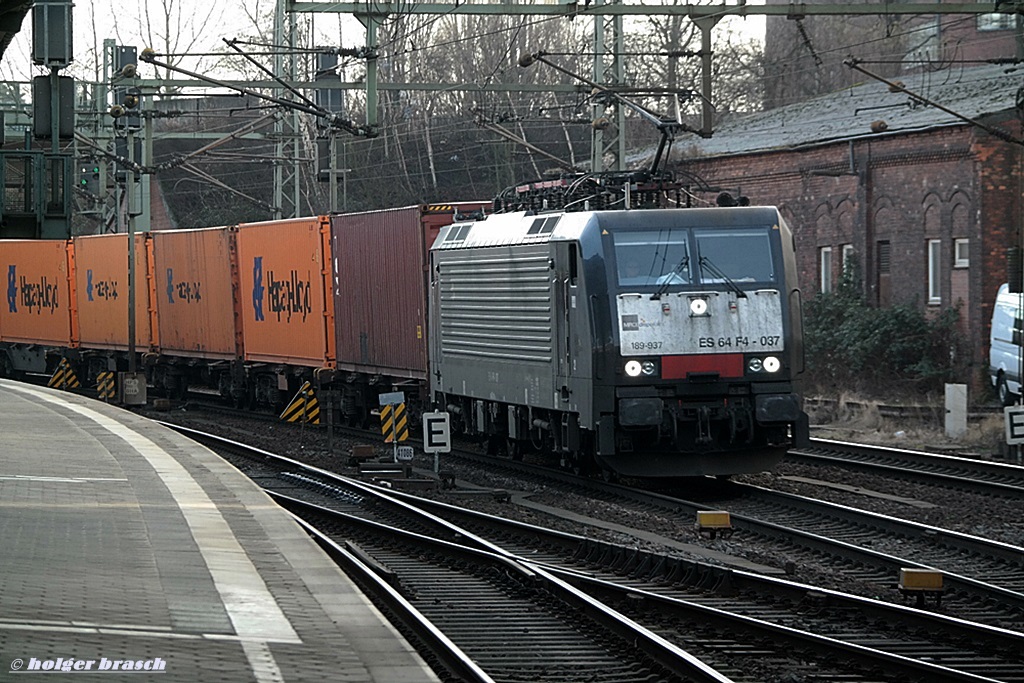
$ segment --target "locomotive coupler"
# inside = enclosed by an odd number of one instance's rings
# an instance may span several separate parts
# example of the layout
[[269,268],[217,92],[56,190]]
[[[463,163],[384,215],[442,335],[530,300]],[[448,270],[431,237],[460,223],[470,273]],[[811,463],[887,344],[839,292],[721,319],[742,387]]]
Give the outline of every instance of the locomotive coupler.
[[709,407],[705,405],[699,408],[697,412],[697,434],[696,443],[701,444],[708,444],[712,443],[711,430],[711,411]]

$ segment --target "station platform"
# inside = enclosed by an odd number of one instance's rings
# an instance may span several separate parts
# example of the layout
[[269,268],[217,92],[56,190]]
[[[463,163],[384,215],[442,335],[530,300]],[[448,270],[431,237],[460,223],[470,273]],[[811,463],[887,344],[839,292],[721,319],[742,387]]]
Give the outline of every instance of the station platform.
[[0,380],[0,681],[19,681],[21,675],[61,671],[96,674],[91,680],[118,680],[121,673],[160,675],[156,680],[196,683],[377,682],[438,681],[437,677],[361,592],[273,501],[238,471],[205,448],[172,431],[118,408],[68,393]]

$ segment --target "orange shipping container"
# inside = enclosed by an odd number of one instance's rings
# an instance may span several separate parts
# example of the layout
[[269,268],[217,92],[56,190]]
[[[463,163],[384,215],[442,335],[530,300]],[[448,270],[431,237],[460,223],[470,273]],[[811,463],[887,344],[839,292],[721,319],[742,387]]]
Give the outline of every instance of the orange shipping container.
[[234,228],[213,228],[198,230],[152,232],[150,237],[154,266],[154,287],[161,352],[166,354],[216,359],[229,359],[241,356],[241,328],[237,303],[238,271],[235,259]]
[[49,240],[0,240],[0,271],[6,275],[5,300],[0,306],[0,342],[34,343],[46,346],[71,347],[75,343],[72,324],[72,300],[68,270],[68,242]]
[[[123,350],[128,349],[128,236],[124,233],[73,238],[75,261],[75,276],[81,344],[84,348]],[[150,283],[147,248],[148,241],[144,235],[137,235],[135,266],[135,309],[136,351],[143,352],[157,345],[151,334],[150,313]]]
[[333,310],[328,309],[330,280],[330,226],[328,217],[314,217],[239,225],[237,235],[243,339],[245,359],[251,361],[334,368]]

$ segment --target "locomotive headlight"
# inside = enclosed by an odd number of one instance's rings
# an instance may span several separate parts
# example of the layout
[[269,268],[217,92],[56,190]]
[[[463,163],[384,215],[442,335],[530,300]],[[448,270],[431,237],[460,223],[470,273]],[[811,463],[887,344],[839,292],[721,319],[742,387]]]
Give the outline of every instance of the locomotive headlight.
[[658,371],[658,364],[653,360],[634,360],[627,361],[624,367],[625,373],[630,377],[638,377],[642,375],[647,377],[651,377],[656,375]]
[[702,316],[707,315],[708,309],[708,303],[706,299],[702,298],[695,298],[690,300],[690,310],[692,316]]
[[747,369],[749,373],[777,373],[781,368],[781,362],[779,358],[774,356],[767,356],[763,358],[759,357],[753,357],[748,360]]

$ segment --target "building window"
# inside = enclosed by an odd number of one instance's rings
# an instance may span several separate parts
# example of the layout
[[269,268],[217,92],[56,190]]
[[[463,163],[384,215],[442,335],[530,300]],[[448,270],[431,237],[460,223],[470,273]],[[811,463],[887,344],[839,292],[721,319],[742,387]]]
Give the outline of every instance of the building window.
[[880,241],[878,244],[878,273],[885,275],[890,275],[890,259],[891,251],[889,241]]
[[929,240],[927,245],[928,265],[928,303],[935,304],[941,303],[941,285],[940,281],[941,275],[941,240]]
[[1010,30],[1016,27],[1016,14],[992,13],[987,14],[981,14],[977,16],[977,31],[983,31]]
[[850,271],[853,265],[853,258],[855,254],[854,248],[852,244],[844,244],[842,247],[841,257],[842,255],[842,271],[844,275],[853,275]]
[[876,265],[876,286],[877,302],[880,307],[888,307],[891,302],[891,276],[890,269],[891,261],[890,257],[891,253],[890,242],[886,240],[877,242],[876,252],[877,256]]
[[831,247],[821,247],[820,252],[820,291],[825,294],[832,292],[832,251]]
[[969,267],[969,240],[964,238],[954,240],[954,259],[953,268],[965,268]]

